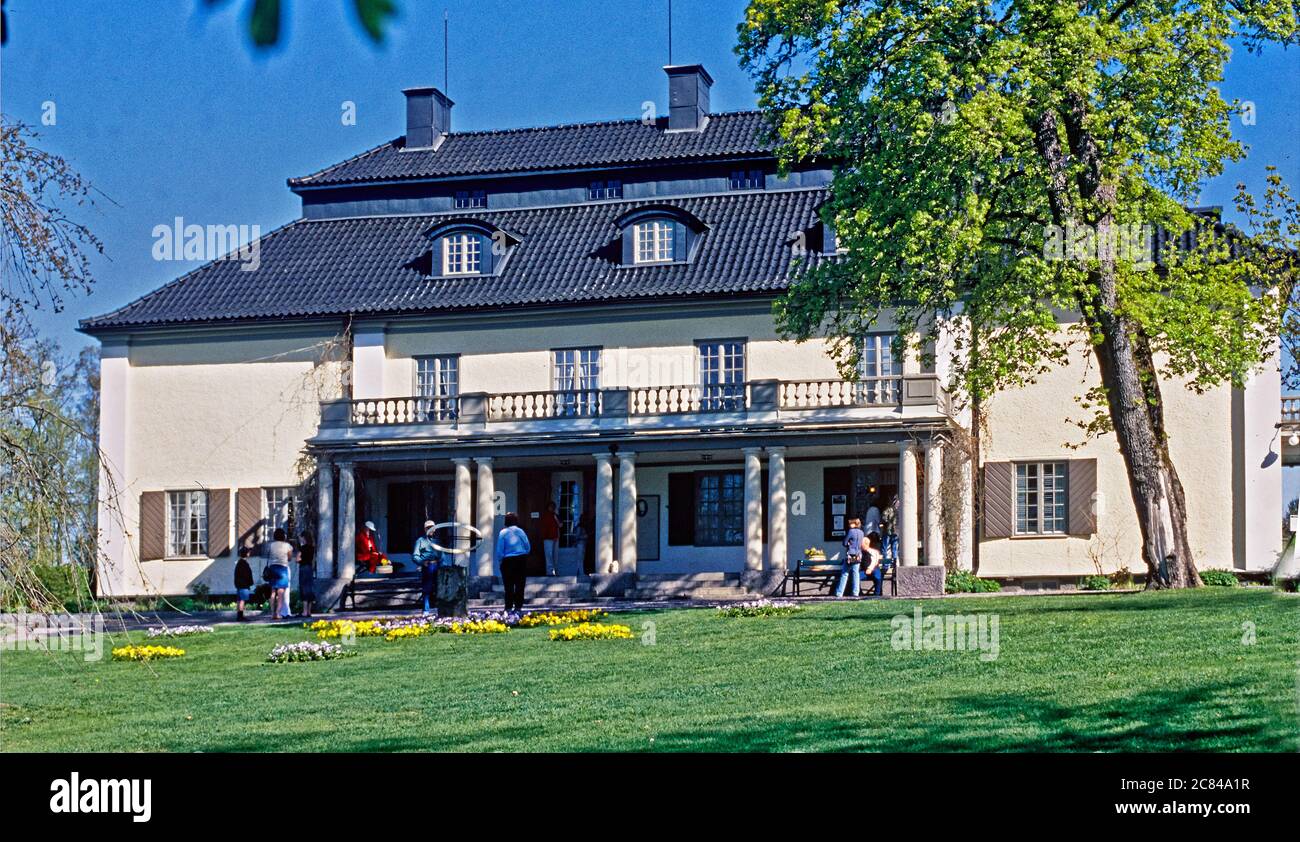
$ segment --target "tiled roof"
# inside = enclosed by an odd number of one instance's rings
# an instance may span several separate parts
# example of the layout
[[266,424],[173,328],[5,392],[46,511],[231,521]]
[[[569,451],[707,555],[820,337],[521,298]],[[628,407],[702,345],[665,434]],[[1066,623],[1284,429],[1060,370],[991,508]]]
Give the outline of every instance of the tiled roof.
[[477,309],[780,292],[790,283],[792,234],[815,224],[817,207],[827,198],[824,190],[804,189],[720,194],[656,200],[683,209],[708,225],[692,263],[636,267],[619,266],[616,218],[648,202],[628,200],[544,208],[485,211],[474,216],[521,238],[499,275],[487,277],[429,278],[430,244],[424,232],[454,215],[395,216],[296,221],[260,239],[260,268],[244,272],[237,261],[212,262],[111,313],[81,322],[90,331],[137,326],[369,314],[437,313]]
[[343,162],[304,177],[288,179],[290,186],[299,187],[348,184],[369,181],[401,180],[677,161],[694,161],[770,154],[771,147],[763,140],[764,118],[759,111],[712,114],[702,131],[666,132],[666,117],[648,125],[638,120],[630,120],[476,132],[450,133],[437,149],[404,151],[404,138],[397,138]]

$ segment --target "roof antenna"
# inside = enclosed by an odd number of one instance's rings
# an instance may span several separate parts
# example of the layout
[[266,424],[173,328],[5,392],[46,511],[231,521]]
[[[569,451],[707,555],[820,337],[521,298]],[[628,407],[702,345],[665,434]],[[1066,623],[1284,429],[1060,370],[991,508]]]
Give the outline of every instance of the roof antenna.
[[444,9],[444,80],[443,93],[449,97],[448,71],[449,63],[448,45],[449,43],[449,12]]
[[667,0],[668,10],[668,65],[672,66],[673,62],[672,55],[672,0]]

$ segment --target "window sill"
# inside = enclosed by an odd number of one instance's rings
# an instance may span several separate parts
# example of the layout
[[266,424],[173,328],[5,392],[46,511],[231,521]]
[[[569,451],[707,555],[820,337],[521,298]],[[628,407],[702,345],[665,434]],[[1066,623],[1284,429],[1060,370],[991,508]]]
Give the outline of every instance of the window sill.
[[211,561],[215,558],[201,554],[199,555],[165,556],[160,561],[168,562],[191,561]]
[[1008,537],[1012,540],[1022,540],[1045,539],[1053,540],[1071,537],[1068,533],[1036,533],[1014,534]]

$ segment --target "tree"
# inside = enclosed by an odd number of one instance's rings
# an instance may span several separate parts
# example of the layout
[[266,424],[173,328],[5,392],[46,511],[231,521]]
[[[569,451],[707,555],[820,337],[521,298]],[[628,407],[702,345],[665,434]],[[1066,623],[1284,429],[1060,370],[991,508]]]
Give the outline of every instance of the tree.
[[[288,4],[288,0],[249,0],[248,34],[254,45],[261,50],[280,44],[282,33],[282,18],[284,9]],[[377,45],[383,41],[389,18],[397,15],[397,7],[394,0],[345,0],[352,8],[368,38]],[[210,8],[226,4],[229,0],[201,0],[203,5]]]
[[88,228],[70,216],[67,210],[90,204],[91,187],[61,158],[42,151],[31,143],[36,138],[24,125],[0,120],[0,299],[0,471],[0,604],[45,608],[60,608],[41,576],[52,565],[94,566],[96,541],[96,485],[100,461],[97,443],[98,387],[97,354],[88,348],[73,362],[65,359],[55,345],[40,340],[30,322],[31,311],[44,308],[61,309],[66,295],[86,292],[93,286],[88,254],[103,248]]
[[[1238,105],[1224,101],[1217,88],[1235,36],[1253,47],[1297,40],[1296,11],[1289,0],[1003,0],[752,0],[739,30],[738,54],[757,85],[784,164],[814,156],[837,162],[831,197],[822,212],[847,254],[812,266],[776,307],[781,331],[800,340],[825,333],[846,376],[857,366],[858,338],[884,310],[896,314],[899,343],[923,350],[944,330],[952,331],[953,388],[974,399],[1020,384],[1082,352],[1095,359],[1102,384],[1084,403],[1098,411],[1087,427],[1092,435],[1114,431],[1126,465],[1140,525],[1149,588],[1199,585],[1187,534],[1183,489],[1168,449],[1159,376],[1179,375],[1200,391],[1226,381],[1240,386],[1275,346],[1281,298],[1295,265],[1263,247],[1266,233],[1250,237],[1186,211],[1202,183],[1245,154],[1229,128]],[[1149,263],[1151,231],[1196,231],[1194,248],[1162,248],[1157,265]],[[1080,330],[1062,334],[1058,312],[1077,312]]]

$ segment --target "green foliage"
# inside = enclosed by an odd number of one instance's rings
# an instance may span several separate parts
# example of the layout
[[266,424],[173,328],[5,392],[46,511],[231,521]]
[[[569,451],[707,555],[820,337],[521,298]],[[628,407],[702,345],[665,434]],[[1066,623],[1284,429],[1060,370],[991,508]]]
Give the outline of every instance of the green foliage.
[[1126,589],[1134,587],[1135,583],[1132,573],[1127,566],[1122,566],[1109,576],[1109,581],[1112,586],[1116,588]]
[[1101,575],[1092,575],[1083,578],[1079,584],[1079,589],[1087,591],[1100,591],[1110,589],[1112,582],[1108,577]]
[[71,564],[35,564],[29,568],[36,585],[27,593],[11,589],[0,595],[0,609],[5,611],[61,609],[71,611],[80,611],[89,599],[89,575],[86,568]]
[[[261,50],[279,45],[283,35],[283,18],[288,4],[287,0],[250,0],[248,7],[248,32],[253,45]],[[376,44],[383,43],[390,19],[398,14],[398,8],[394,0],[343,0],[351,6],[358,21],[369,40]],[[229,0],[201,0],[204,5],[210,8],[226,4]]]
[[1218,587],[1239,587],[1240,583],[1236,575],[1232,572],[1227,570],[1210,569],[1199,572],[1203,584],[1207,586]]
[[[1290,291],[1295,255],[1278,247],[1296,240],[1294,205],[1275,173],[1249,249],[1227,254],[1225,229],[1202,225],[1197,250],[1165,255],[1166,271],[1152,271],[1149,252],[1136,246],[1154,226],[1181,232],[1198,223],[1182,207],[1195,200],[1201,185],[1245,154],[1229,128],[1240,104],[1223,100],[1219,90],[1232,36],[1246,36],[1254,47],[1270,40],[1296,40],[1296,8],[1288,2],[1114,0],[1077,6],[1041,0],[995,4],[970,0],[902,5],[874,0],[751,0],[736,51],[754,79],[784,166],[813,155],[840,162],[822,218],[833,225],[845,255],[834,261],[809,257],[805,272],[775,309],[784,334],[800,340],[826,334],[846,376],[857,367],[860,335],[892,311],[900,345],[928,348],[942,329],[952,333],[950,387],[966,398],[986,397],[1000,388],[1022,385],[1053,366],[1093,353],[1101,321],[1119,314],[1160,353],[1164,373],[1188,376],[1193,388],[1243,381],[1276,337],[1280,299],[1251,289]],[[1109,430],[1105,392],[1089,397],[1092,435]],[[1063,336],[1057,327],[1061,310],[1082,312],[1089,331]],[[1114,267],[1118,300],[1102,299],[1096,277],[1101,264]],[[1251,207],[1244,189],[1238,205]]]
[[947,572],[945,583],[945,593],[977,593],[996,592],[1001,590],[1001,584],[994,580],[981,578],[968,571],[958,570]]

